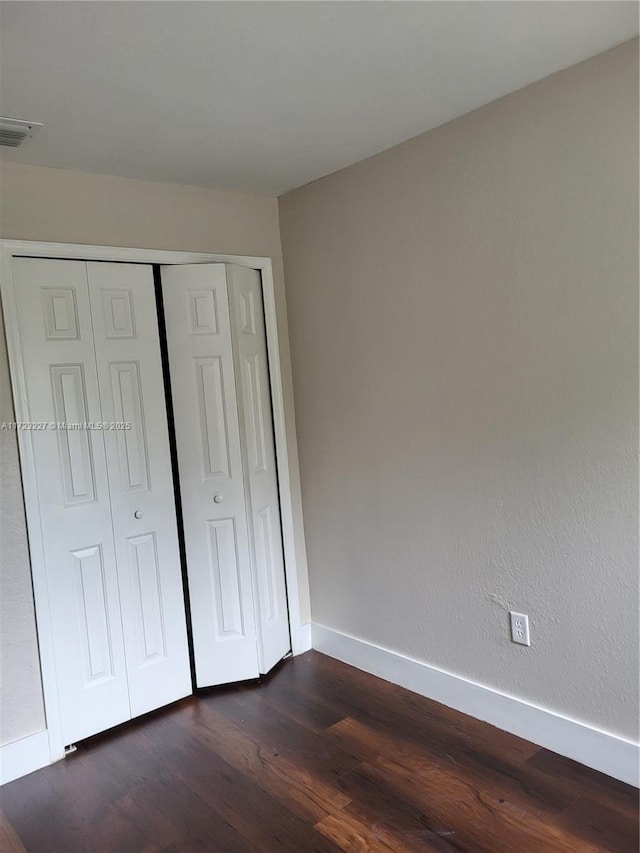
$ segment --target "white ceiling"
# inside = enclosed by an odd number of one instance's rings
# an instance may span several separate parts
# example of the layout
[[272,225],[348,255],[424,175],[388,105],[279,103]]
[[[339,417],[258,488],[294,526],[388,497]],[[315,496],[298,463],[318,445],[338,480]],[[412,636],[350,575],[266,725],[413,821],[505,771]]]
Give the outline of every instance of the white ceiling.
[[483,2],[324,2],[3,2],[0,7],[1,114],[44,122],[45,127],[19,151],[0,148],[2,158],[105,174],[237,189],[276,195],[360,160],[638,34],[637,2]]

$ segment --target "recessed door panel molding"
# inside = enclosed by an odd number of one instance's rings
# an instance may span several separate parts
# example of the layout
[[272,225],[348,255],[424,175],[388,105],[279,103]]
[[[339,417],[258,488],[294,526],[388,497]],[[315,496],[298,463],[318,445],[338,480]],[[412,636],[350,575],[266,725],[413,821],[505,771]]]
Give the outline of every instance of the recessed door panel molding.
[[70,364],[68,365],[50,365],[51,382],[60,465],[63,485],[65,505],[70,506],[95,500],[96,495],[93,468],[93,458],[89,432],[85,424],[89,421],[87,407],[83,364]]
[[[26,440],[30,441],[37,481],[38,511],[46,573],[47,607],[53,636],[61,735],[66,745],[131,718],[119,589],[113,536],[104,433],[86,428],[84,421],[102,422],[85,262],[17,257],[13,262],[17,313],[26,383],[27,420],[44,424],[55,423],[58,428],[34,429]],[[81,423],[82,429],[66,429],[61,422]]]
[[138,658],[140,665],[148,664],[166,658],[167,654],[158,554],[155,534],[152,532],[128,538],[129,564],[133,573],[133,590],[138,652]]
[[243,379],[243,392],[246,387],[245,426],[249,456],[249,465],[254,474],[267,471],[267,446],[268,440],[265,430],[265,414],[262,402],[261,376],[265,374],[259,363],[260,355],[256,353],[241,356],[241,370],[244,374]]
[[219,334],[217,294],[215,290],[193,290],[189,289],[186,293],[188,305],[190,328],[190,334]]
[[257,335],[256,318],[256,299],[253,291],[242,291],[239,295],[238,299],[239,309],[239,325],[240,333],[244,335]]
[[127,289],[105,289],[101,290],[103,312],[104,334],[107,339],[122,338],[135,338],[136,334],[132,304],[133,300],[132,291]]
[[116,425],[104,431],[123,622],[131,710],[133,717],[190,694],[191,682],[167,420],[153,275],[150,265],[87,262],[87,271],[103,422]]
[[139,363],[135,362],[118,362],[109,364],[115,423],[127,424],[128,429],[115,429],[117,440],[121,479],[121,487],[124,492],[149,490],[149,465],[146,438],[146,433]]
[[264,569],[260,576],[262,583],[261,596],[263,621],[267,624],[275,622],[278,618],[279,612],[279,603],[277,593],[277,563],[275,551],[275,538],[280,535],[280,531],[274,529],[274,522],[270,506],[267,506],[257,512],[256,545],[257,561],[262,563]]
[[198,405],[198,420],[200,431],[200,441],[202,448],[202,480],[214,477],[231,478],[227,420],[226,414],[222,356],[214,356],[210,358],[194,358]]
[[46,335],[48,340],[76,340],[79,336],[78,315],[75,288],[65,288],[41,287],[45,322]]
[[229,264],[227,268],[233,347],[237,381],[237,395],[241,402],[240,413],[241,438],[245,456],[245,478],[254,574],[256,581],[256,606],[259,642],[258,647],[260,673],[267,673],[290,649],[290,640],[278,480],[277,476],[271,395],[261,279],[259,271],[247,267]]
[[243,604],[237,553],[237,542],[234,519],[227,518],[208,521],[210,553],[210,564],[212,575],[211,586],[214,591],[213,604],[217,637],[219,639],[244,636]]
[[104,568],[102,556],[102,545],[97,545],[71,552],[71,557],[76,584],[76,613],[80,645],[82,650],[84,669],[84,688],[90,688],[101,680],[113,677],[113,668],[109,622],[106,603]]
[[257,677],[259,670],[255,613],[255,596],[246,503],[228,299],[226,269],[222,263],[161,267],[182,503],[197,683],[202,687]]

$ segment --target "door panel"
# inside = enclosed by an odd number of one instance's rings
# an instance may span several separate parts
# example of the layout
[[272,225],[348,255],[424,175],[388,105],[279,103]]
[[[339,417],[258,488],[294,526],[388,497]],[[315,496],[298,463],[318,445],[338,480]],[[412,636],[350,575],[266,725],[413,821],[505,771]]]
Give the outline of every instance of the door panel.
[[152,267],[144,265],[88,262],[87,267],[103,422],[129,422],[130,429],[109,429],[104,432],[121,598],[131,709],[133,717],[191,694],[191,681],[166,410]]
[[217,477],[230,478],[231,474],[227,418],[226,419],[224,392],[223,363],[221,355],[208,358],[194,359],[195,378],[197,389],[197,407],[202,448],[202,470],[203,480]]
[[[30,432],[38,481],[38,497],[47,575],[48,601],[55,640],[55,654],[63,739],[68,744],[130,719],[128,688],[103,432],[86,428],[85,422],[102,420],[98,387],[85,262],[21,258],[13,261],[19,324],[27,388],[29,418],[48,427]],[[63,422],[81,425],[77,429],[52,428]]]
[[162,288],[165,311],[186,547],[197,682],[200,687],[252,678],[259,674],[252,579],[240,439],[225,266],[221,264],[162,266]]
[[105,597],[105,574],[101,545],[71,552],[76,593],[76,608],[81,617],[80,643],[82,651],[85,686],[100,680],[113,677],[114,673],[110,639],[109,622]]
[[[86,428],[74,430],[57,430],[59,458],[62,475],[63,500],[67,506],[94,501],[96,497],[92,445]],[[90,420],[87,408],[86,387],[84,364],[49,365],[52,389],[54,413],[56,422],[68,422],[82,424]]]
[[227,276],[229,291],[238,394],[242,400],[240,424],[247,463],[246,468],[249,526],[253,542],[254,568],[257,585],[257,609],[260,673],[267,673],[290,649],[290,642],[280,510],[264,313],[260,272],[247,267],[227,264]]
[[216,612],[216,625],[217,639],[222,640],[235,637],[242,638],[245,634],[243,606],[241,590],[242,586],[239,563],[237,557],[238,545],[234,518],[222,518],[209,521],[208,526],[212,576],[211,581],[214,592],[214,605]]
[[164,662],[168,657],[166,637],[167,632],[162,605],[162,591],[156,534],[153,532],[131,537],[127,540],[128,554],[128,568],[132,575],[133,611],[135,617],[137,646],[137,665],[141,666],[156,661]]

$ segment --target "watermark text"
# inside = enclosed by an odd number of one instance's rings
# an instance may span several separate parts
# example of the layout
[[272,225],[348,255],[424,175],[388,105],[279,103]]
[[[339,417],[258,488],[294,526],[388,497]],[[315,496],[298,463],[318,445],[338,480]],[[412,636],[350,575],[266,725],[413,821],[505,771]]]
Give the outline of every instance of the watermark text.
[[118,422],[114,421],[106,422],[97,421],[71,422],[61,421],[63,422],[48,421],[8,422],[4,421],[0,423],[0,430],[8,431],[38,431],[42,430],[61,431],[71,431],[94,430],[100,431],[121,430],[130,430],[132,426],[131,422]]

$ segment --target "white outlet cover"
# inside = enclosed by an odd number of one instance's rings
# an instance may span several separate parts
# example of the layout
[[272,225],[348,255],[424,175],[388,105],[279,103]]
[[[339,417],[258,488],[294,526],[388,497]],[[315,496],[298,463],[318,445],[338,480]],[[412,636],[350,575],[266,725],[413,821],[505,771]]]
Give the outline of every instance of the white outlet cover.
[[510,619],[511,635],[512,642],[526,646],[531,646],[530,640],[529,621],[528,615],[511,611],[509,614]]

